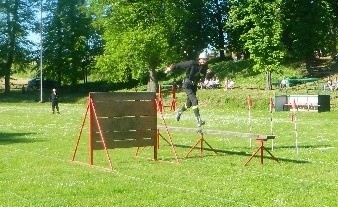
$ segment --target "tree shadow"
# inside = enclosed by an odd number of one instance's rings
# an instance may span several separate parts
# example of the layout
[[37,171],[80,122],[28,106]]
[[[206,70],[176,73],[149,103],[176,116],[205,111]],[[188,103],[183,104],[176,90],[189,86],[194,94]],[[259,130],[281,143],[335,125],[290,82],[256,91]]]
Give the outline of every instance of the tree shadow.
[[37,134],[35,133],[6,133],[0,132],[0,144],[4,145],[20,143],[30,143],[35,142],[38,140],[34,140],[27,138],[26,137],[26,136],[34,134]]
[[[59,94],[59,99],[60,103],[75,103],[79,101],[83,101],[86,102],[89,92],[106,92],[115,91],[123,89],[134,89],[139,83],[139,81],[133,79],[126,82],[111,83],[104,81],[100,81],[92,82],[84,84],[66,85],[56,88]],[[0,89],[0,98],[1,102],[6,103],[11,103],[30,102],[28,103],[37,102],[45,102],[49,102],[49,100],[53,87],[48,87],[43,89],[42,95],[40,89],[26,89],[25,91],[12,89],[9,93],[4,93],[4,91]]]
[[[312,149],[318,148],[322,148],[333,147],[330,145],[325,144],[321,145],[303,145],[299,144],[298,147],[299,148],[304,148],[309,149],[314,148]],[[296,148],[296,146],[294,145],[282,145],[280,146],[274,146],[274,149],[289,149]]]

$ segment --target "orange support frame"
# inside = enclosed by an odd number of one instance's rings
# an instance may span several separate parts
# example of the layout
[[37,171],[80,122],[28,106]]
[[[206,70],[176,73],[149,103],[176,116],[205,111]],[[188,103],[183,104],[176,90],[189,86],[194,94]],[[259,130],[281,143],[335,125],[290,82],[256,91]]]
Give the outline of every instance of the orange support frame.
[[113,170],[112,162],[107,149],[105,139],[103,138],[99,123],[98,122],[97,117],[95,120],[96,114],[92,99],[89,94],[88,102],[85,115],[81,126],[80,131],[75,148],[72,158],[72,161],[74,161],[82,133],[86,118],[87,118],[88,112],[89,110],[89,164],[91,165],[95,164],[93,162],[93,136],[92,138],[93,133],[93,129],[94,121],[96,121],[96,123],[99,129],[99,131],[104,149],[106,153],[108,161],[109,161],[110,168]]
[[197,148],[197,145],[200,144],[199,150],[199,154],[201,158],[203,155],[203,145],[204,143],[209,146],[210,149],[216,154],[217,154],[216,150],[214,150],[210,144],[204,139],[204,135],[202,130],[201,128],[196,132],[200,134],[200,137],[194,145],[190,149],[187,153],[185,157],[187,158],[192,151],[196,148]]
[[279,163],[278,159],[273,156],[271,152],[267,150],[264,146],[264,142],[268,140],[266,139],[260,138],[256,138],[256,141],[259,142],[260,145],[253,153],[248,159],[245,163],[244,166],[246,166],[259,151],[260,153],[260,163],[263,164],[263,152],[264,150],[269,153],[272,158]]
[[[165,107],[171,108],[170,109],[170,111],[175,111],[176,109],[177,102],[176,99],[176,86],[174,85],[159,85],[158,90],[157,98],[156,100],[157,106],[157,110],[161,112],[164,112]],[[170,104],[165,104],[163,98],[163,87],[165,86],[171,86],[170,94],[171,94]]]

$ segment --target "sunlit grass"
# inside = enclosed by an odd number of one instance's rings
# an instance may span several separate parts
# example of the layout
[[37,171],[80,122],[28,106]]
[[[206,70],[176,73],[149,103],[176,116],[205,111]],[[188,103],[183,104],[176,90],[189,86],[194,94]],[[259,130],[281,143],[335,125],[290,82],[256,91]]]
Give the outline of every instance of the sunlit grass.
[[[179,163],[175,162],[173,150],[161,139],[159,151],[159,162],[152,161],[152,148],[148,147],[141,150],[138,158],[134,157],[135,149],[115,149],[109,151],[115,170],[111,171],[104,151],[94,151],[94,167],[71,161],[86,107],[85,103],[77,104],[60,103],[60,115],[52,114],[49,103],[0,103],[0,200],[1,206],[195,206],[337,206],[336,193],[338,189],[337,136],[337,112],[313,113],[301,112],[297,113],[297,128],[300,153],[296,154],[294,123],[290,122],[289,112],[273,112],[273,132],[277,137],[274,141],[273,155],[279,159],[280,163],[274,162],[265,152],[264,165],[261,165],[257,156],[246,167],[242,166],[258,145],[254,140],[251,147],[248,139],[217,135],[203,134],[206,141],[217,151],[217,155],[205,145],[204,156],[199,158],[199,149],[194,149],[188,158],[184,157],[201,136],[196,132],[172,131],[171,133],[176,152],[179,158]],[[200,104],[201,114],[207,123],[204,129],[241,132],[249,132],[248,111],[245,106],[233,109],[225,105],[209,106],[203,100],[203,93]],[[252,124],[252,133],[270,134],[270,112],[262,108],[253,108],[251,112]],[[196,122],[192,111],[186,111],[179,122],[175,121],[175,112],[166,111],[163,116],[169,126],[195,128]],[[88,127],[86,123],[76,157],[77,162],[88,163]],[[268,141],[265,146],[271,151],[272,142]],[[159,125],[163,124],[159,115]],[[160,132],[167,137],[165,130]]]

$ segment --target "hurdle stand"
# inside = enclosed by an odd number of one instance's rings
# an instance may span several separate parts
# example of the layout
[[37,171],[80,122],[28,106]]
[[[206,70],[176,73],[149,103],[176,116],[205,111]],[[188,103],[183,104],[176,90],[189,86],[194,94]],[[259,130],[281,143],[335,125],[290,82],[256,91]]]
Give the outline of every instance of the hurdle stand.
[[[177,102],[176,99],[176,89],[175,85],[159,85],[158,88],[158,92],[156,101],[157,105],[157,110],[160,112],[164,112],[165,108],[170,108],[170,111],[175,111],[176,109]],[[164,92],[168,92],[169,91],[171,96],[170,103],[171,104],[168,104],[164,103],[164,99],[163,97]],[[170,90],[164,90],[164,87],[168,88],[169,87],[172,89]]]
[[263,152],[264,150],[269,153],[272,158],[279,163],[278,159],[272,155],[272,153],[264,147],[264,142],[268,140],[269,139],[273,139],[276,137],[273,135],[257,135],[256,140],[260,145],[247,160],[244,165],[245,166],[247,165],[258,152],[260,152],[260,162],[263,166]]
[[199,151],[199,156],[202,157],[203,157],[203,148],[204,142],[217,156],[217,153],[213,148],[204,138],[204,134],[202,128],[199,128],[197,131],[197,132],[199,135],[199,139],[197,141],[190,149],[187,153],[185,157],[186,159],[192,151],[196,148],[197,148],[197,145],[200,144]]

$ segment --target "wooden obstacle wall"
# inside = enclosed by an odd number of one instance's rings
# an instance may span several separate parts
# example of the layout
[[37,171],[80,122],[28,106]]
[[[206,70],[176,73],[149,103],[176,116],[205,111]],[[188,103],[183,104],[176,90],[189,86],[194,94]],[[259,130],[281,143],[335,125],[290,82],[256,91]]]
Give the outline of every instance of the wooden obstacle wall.
[[93,92],[89,94],[87,107],[75,148],[72,159],[74,161],[84,126],[87,120],[89,120],[89,147],[90,153],[89,164],[93,166],[93,150],[105,150],[111,169],[113,168],[108,149],[138,147],[153,146],[154,152],[154,160],[157,160],[158,139],[156,97],[156,92]]
[[[91,107],[90,116],[90,134],[92,146],[92,149],[103,149],[104,146],[101,137],[101,133],[104,138],[107,149],[135,147],[153,146],[156,144],[157,122],[157,115],[155,99],[157,94],[150,92],[111,92],[109,93],[90,93],[90,97],[93,107]],[[98,125],[96,122],[96,117],[98,121]]]

